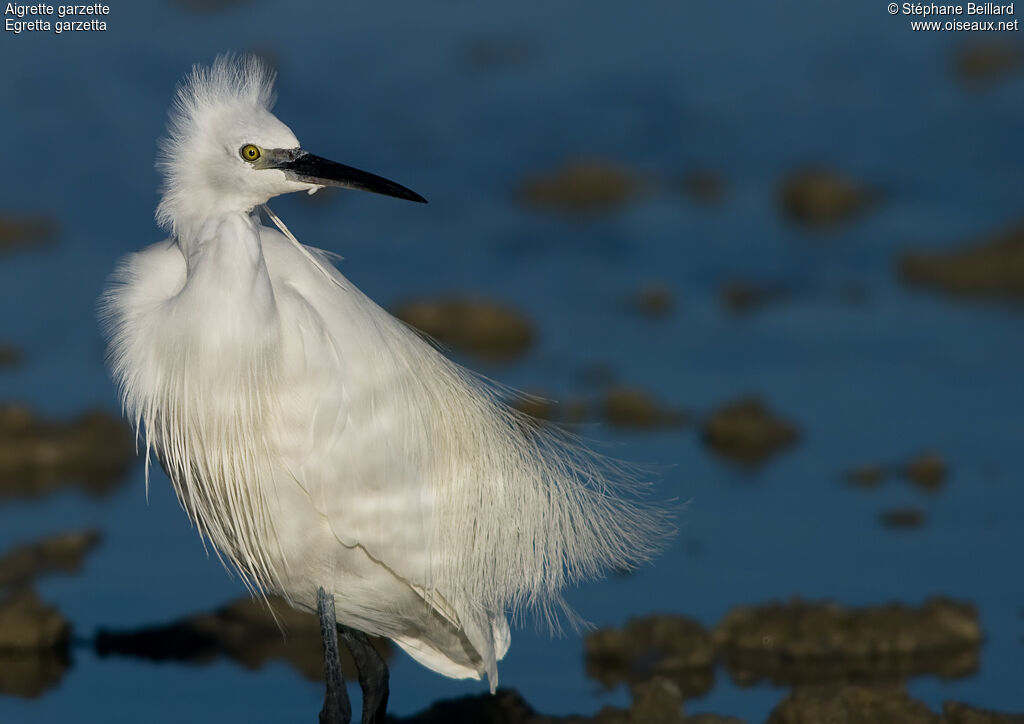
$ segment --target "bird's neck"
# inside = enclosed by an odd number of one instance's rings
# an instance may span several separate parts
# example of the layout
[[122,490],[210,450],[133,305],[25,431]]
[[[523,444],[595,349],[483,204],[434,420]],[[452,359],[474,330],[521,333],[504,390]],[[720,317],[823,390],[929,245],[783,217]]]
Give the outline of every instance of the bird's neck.
[[190,298],[189,303],[202,314],[208,324],[215,326],[220,322],[230,323],[231,330],[245,334],[244,327],[266,327],[276,320],[276,306],[270,277],[264,257],[257,220],[248,213],[232,212],[207,219],[177,239],[186,263],[186,282],[181,294]]
[[211,261],[218,262],[235,261],[244,265],[254,263],[257,258],[262,258],[262,249],[258,230],[260,225],[250,212],[227,212],[191,221],[178,227],[176,236],[188,267],[189,275]]

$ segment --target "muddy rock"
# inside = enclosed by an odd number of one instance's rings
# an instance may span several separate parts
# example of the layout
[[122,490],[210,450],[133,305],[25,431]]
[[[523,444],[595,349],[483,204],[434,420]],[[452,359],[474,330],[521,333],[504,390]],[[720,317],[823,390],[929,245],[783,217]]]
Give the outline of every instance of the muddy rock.
[[682,616],[665,614],[632,619],[624,629],[606,628],[588,633],[585,638],[586,674],[610,689],[622,681],[634,685],[660,676],[674,683],[683,696],[692,697],[709,691],[713,682],[713,667],[715,648],[711,634],[697,622]]
[[23,354],[18,348],[3,344],[0,344],[0,369],[11,369],[20,366],[23,360]]
[[733,679],[742,686],[766,679],[778,684],[794,685],[851,682],[895,683],[914,675],[933,674],[948,678],[966,675],[976,670],[982,635],[976,611],[972,605],[934,597],[917,609],[898,604],[849,610],[833,603],[809,603],[797,600],[784,604],[737,608],[728,613],[712,634]]
[[996,297],[1018,299],[1024,298],[1024,221],[1004,231],[967,242],[950,251],[907,251],[898,258],[898,272],[902,281],[912,285],[921,286],[964,297]]
[[922,702],[910,698],[905,688],[901,686],[868,687],[852,685],[798,687],[773,710],[767,721],[768,724],[865,724],[942,724],[941,718],[935,714]]
[[884,466],[877,464],[865,464],[847,470],[843,475],[844,480],[850,484],[858,487],[867,488],[874,488],[879,486],[884,480],[886,474]]
[[682,178],[682,189],[689,198],[702,204],[711,205],[720,203],[726,195],[727,187],[724,179],[715,171],[708,169],[693,169]]
[[70,664],[68,647],[72,627],[58,610],[43,603],[31,589],[24,588],[6,596],[0,603],[0,693],[34,699],[59,683]]
[[929,491],[934,491],[942,487],[946,479],[947,473],[947,467],[945,461],[938,453],[931,452],[919,455],[908,462],[903,471],[906,478],[917,487]]
[[719,455],[747,464],[759,464],[772,455],[795,443],[799,436],[797,428],[792,424],[772,414],[758,398],[748,397],[726,404],[713,413],[705,422],[703,432],[704,441]]
[[629,724],[683,724],[683,695],[678,685],[670,679],[660,676],[656,676],[648,680],[636,684],[632,689],[633,700],[629,713]]
[[906,530],[919,528],[923,526],[926,518],[925,514],[922,510],[915,508],[894,508],[882,511],[879,515],[879,520],[884,527],[894,529],[901,529]]
[[521,313],[502,303],[478,298],[443,297],[436,299],[423,299],[410,301],[399,305],[392,311],[395,316],[441,343],[478,359],[489,362],[504,362],[523,356],[535,340],[533,326]]
[[43,216],[24,216],[9,214],[0,214],[0,253],[16,249],[42,245],[52,241],[56,233],[56,223],[50,218]]
[[0,604],[0,652],[18,652],[66,649],[70,634],[70,624],[56,609],[43,603],[31,589],[23,589],[7,596]]
[[638,388],[628,387],[614,387],[605,394],[602,405],[604,418],[615,427],[636,428],[676,427],[685,424],[685,415],[682,410],[665,407],[647,392]]
[[873,200],[873,194],[863,186],[834,171],[823,168],[809,168],[790,174],[783,182],[780,194],[780,206],[787,217],[808,227],[827,227],[851,220],[869,207]]
[[[93,645],[100,656],[130,656],[156,661],[176,660],[200,664],[208,663],[222,656],[232,659],[249,669],[258,669],[267,661],[280,659],[288,662],[309,680],[322,680],[323,673],[322,643],[318,618],[313,614],[296,610],[280,599],[272,597],[268,601],[274,612],[261,600],[246,597],[208,614],[200,614],[168,624],[127,631],[100,630]],[[346,677],[355,677],[357,672],[346,648],[342,645],[342,666]],[[383,639],[372,638],[377,649],[386,660],[391,657],[390,643]]]
[[673,291],[665,284],[657,282],[648,282],[627,296],[626,301],[627,309],[653,320],[664,319],[671,315],[675,307],[675,297]]
[[1017,43],[1002,41],[976,42],[963,48],[956,54],[954,61],[954,70],[958,77],[964,81],[973,83],[989,81],[1020,71],[1024,66],[1024,47]]
[[962,703],[948,701],[943,703],[943,711],[945,724],[1024,724],[1024,714],[1006,714],[975,708]]
[[37,698],[60,683],[70,666],[69,652],[62,649],[55,650],[47,649],[27,651],[0,651],[0,695],[8,695],[26,698]]
[[719,290],[719,297],[722,307],[727,311],[738,314],[757,310],[776,302],[783,300],[788,296],[788,292],[780,286],[774,286],[741,280],[734,280],[723,284]]
[[610,210],[621,207],[633,199],[640,193],[641,183],[638,177],[631,172],[611,162],[597,159],[579,159],[566,162],[563,166],[543,175],[529,179],[522,184],[518,196],[523,203],[533,207],[546,208],[575,213],[590,213]]
[[136,458],[135,439],[129,427],[119,419],[100,411],[87,412],[71,422],[59,422],[40,419],[26,407],[8,404],[0,406],[0,501],[6,498],[42,496],[66,485],[75,484],[93,494],[107,493],[119,484]]
[[885,464],[873,463],[861,465],[847,470],[843,475],[844,481],[862,488],[873,488],[879,486],[890,472],[899,474],[914,486],[927,492],[935,492],[945,484],[948,474],[948,467],[943,457],[938,452],[925,452],[914,457],[905,462]]
[[0,558],[0,588],[26,586],[38,577],[53,572],[75,573],[79,570],[86,554],[92,550],[100,541],[100,534],[96,529],[54,535],[31,543],[15,546]]

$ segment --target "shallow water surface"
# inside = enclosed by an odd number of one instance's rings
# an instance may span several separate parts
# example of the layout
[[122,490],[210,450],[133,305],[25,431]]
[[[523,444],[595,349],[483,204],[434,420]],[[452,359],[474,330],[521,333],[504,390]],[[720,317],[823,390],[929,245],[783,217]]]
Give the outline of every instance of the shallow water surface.
[[[0,254],[0,341],[24,349],[24,364],[0,371],[0,400],[21,400],[51,418],[68,418],[91,406],[117,412],[117,396],[105,372],[93,304],[118,256],[162,238],[151,219],[159,183],[152,162],[174,84],[190,66],[226,50],[260,52],[279,68],[278,114],[314,152],[391,177],[431,199],[427,207],[341,192],[276,200],[274,207],[301,240],[343,255],[343,273],[385,307],[419,296],[465,291],[504,301],[533,321],[536,340],[526,356],[502,365],[459,359],[502,383],[561,399],[599,397],[585,371],[599,364],[619,380],[689,412],[696,422],[680,428],[629,431],[590,417],[577,430],[620,457],[661,468],[655,496],[681,502],[679,535],[652,567],[577,588],[568,599],[595,626],[615,625],[653,611],[683,613],[712,627],[734,606],[790,599],[834,599],[845,605],[911,604],[938,593],[976,604],[985,636],[977,673],[953,680],[911,679],[910,692],[936,709],[946,698],[1010,712],[1024,710],[1024,584],[1016,568],[1024,555],[1022,320],[1020,301],[959,299],[901,284],[895,262],[903,249],[948,249],[1020,219],[1024,77],[1018,72],[970,84],[953,72],[962,45],[994,40],[979,33],[915,33],[878,3],[621,3],[597,0],[556,4],[529,1],[504,8],[444,1],[418,4],[245,3],[204,10],[189,2],[142,2],[112,6],[105,34],[6,34],[0,46],[0,130],[6,142],[1,213],[47,215],[57,222],[56,244]],[[161,472],[155,470],[147,499],[140,463],[120,487],[102,498],[66,491],[36,500],[0,500],[0,548],[59,531],[97,526],[104,538],[79,575],[44,578],[37,587],[74,625],[73,663],[59,685],[35,700],[0,696],[0,721],[313,721],[323,690],[279,661],[252,672],[222,659],[200,666],[97,657],[86,641],[98,629],[156,625],[224,605],[242,593],[190,528]],[[580,637],[553,638],[528,626],[515,633],[500,679],[545,714],[587,713],[629,701],[624,687],[606,693],[585,676]],[[703,445],[698,424],[716,407],[751,393],[801,430],[799,442],[753,468],[722,459]],[[524,181],[587,157],[603,159],[642,180],[636,195],[613,208],[580,214],[525,205],[517,192]],[[874,192],[865,212],[827,228],[807,228],[784,217],[777,198],[785,175],[810,164],[831,168]],[[443,697],[481,692],[484,684],[443,679],[398,653],[392,665],[392,713],[408,715]],[[741,688],[719,668],[713,690],[686,708],[761,721],[787,691],[767,684]],[[898,467],[931,449],[949,466],[945,484],[930,494],[902,481]],[[779,299],[741,315],[721,303],[721,285],[738,280],[785,290]],[[650,281],[666,286],[676,302],[665,318],[647,319],[623,301]],[[722,199],[706,204],[685,194],[682,179],[695,169],[710,169],[723,180]],[[843,471],[864,464],[882,464],[892,471],[877,489],[845,485]],[[909,530],[883,528],[881,513],[901,507],[923,512],[923,525]]]

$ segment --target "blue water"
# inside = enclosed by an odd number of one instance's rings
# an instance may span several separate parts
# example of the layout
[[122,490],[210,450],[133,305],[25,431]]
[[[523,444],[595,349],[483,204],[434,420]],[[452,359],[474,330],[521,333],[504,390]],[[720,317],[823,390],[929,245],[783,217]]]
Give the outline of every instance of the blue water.
[[[281,77],[277,113],[313,151],[393,178],[430,198],[427,207],[335,191],[329,200],[279,199],[274,206],[300,239],[344,255],[344,273],[385,306],[419,294],[466,289],[506,300],[536,320],[539,342],[521,363],[474,367],[505,383],[563,398],[587,391],[579,371],[597,361],[670,403],[700,412],[752,391],[802,428],[802,443],[752,472],[721,462],[704,449],[693,429],[631,434],[594,424],[582,430],[626,459],[666,466],[657,495],[686,501],[679,538],[651,569],[576,589],[570,600],[593,623],[612,626],[653,610],[685,613],[711,626],[733,606],[792,597],[833,598],[845,604],[918,603],[937,593],[976,603],[986,638],[977,675],[953,681],[914,679],[910,691],[934,707],[947,698],[998,709],[1023,710],[1024,622],[1022,461],[1024,336],[1020,306],[961,302],[905,288],[895,279],[894,258],[906,246],[945,248],[1020,218],[1024,81],[1020,75],[969,88],[951,73],[955,50],[982,34],[915,33],[878,3],[521,2],[502,7],[449,0],[423,3],[258,2],[216,12],[191,12],[170,1],[113,4],[105,34],[4,33],[0,46],[0,136],[4,143],[2,211],[54,214],[61,228],[57,245],[0,258],[0,338],[26,349],[28,364],[0,374],[0,400],[23,399],[48,415],[67,416],[94,405],[117,411],[92,308],[118,256],[161,238],[151,219],[159,184],[152,163],[173,86],[190,65],[225,51],[256,50],[275,60]],[[106,538],[79,576],[47,578],[38,588],[86,636],[99,627],[136,627],[215,608],[242,591],[204,551],[159,473],[146,500],[139,467],[119,492],[98,501],[72,493],[0,506],[0,544],[95,524]],[[323,691],[280,663],[252,673],[225,661],[201,668],[100,658],[81,648],[61,685],[36,701],[0,698],[0,721],[309,721],[319,708]],[[583,675],[582,641],[525,630],[517,632],[500,679],[547,713],[590,712],[629,700],[624,690],[605,693]],[[514,198],[520,181],[579,155],[619,161],[647,179],[648,193],[622,209],[584,219],[525,209]],[[783,219],[775,202],[781,176],[806,163],[825,163],[883,191],[872,212],[831,232],[802,231]],[[841,471],[859,463],[900,461],[928,448],[940,451],[951,467],[948,485],[931,497],[895,481],[873,492],[841,484]],[[392,668],[392,712],[410,714],[436,699],[484,690],[482,684],[445,680],[399,655]],[[687,708],[761,720],[785,692],[766,685],[739,689],[720,671],[713,691]],[[792,298],[743,318],[728,315],[718,302],[718,285],[735,277],[788,287]],[[677,294],[677,311],[664,321],[643,320],[622,307],[622,297],[650,280],[666,283]],[[714,168],[728,184],[724,202],[709,208],[688,200],[671,181],[696,166]],[[507,67],[476,69],[465,62],[468,47],[484,37],[527,48],[526,55]],[[908,504],[927,512],[923,529],[900,532],[881,528],[879,511]],[[839,290],[850,282],[866,287],[866,304],[846,304]]]

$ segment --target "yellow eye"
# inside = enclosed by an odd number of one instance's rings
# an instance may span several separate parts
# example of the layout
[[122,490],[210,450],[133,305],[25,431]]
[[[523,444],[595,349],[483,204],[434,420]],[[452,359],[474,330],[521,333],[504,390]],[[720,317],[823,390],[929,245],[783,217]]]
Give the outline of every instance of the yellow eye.
[[248,162],[253,162],[259,159],[261,155],[260,149],[256,146],[251,144],[247,144],[242,147],[239,152],[242,159]]

